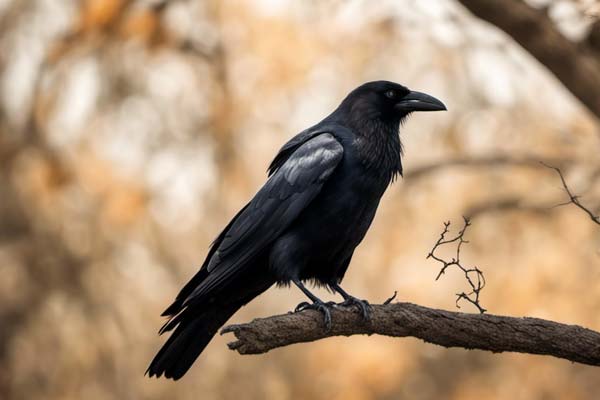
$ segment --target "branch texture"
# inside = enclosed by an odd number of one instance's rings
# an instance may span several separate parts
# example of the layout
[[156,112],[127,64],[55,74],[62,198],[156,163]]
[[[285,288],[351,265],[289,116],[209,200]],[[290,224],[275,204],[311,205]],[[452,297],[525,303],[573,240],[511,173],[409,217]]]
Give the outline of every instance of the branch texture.
[[547,355],[589,365],[600,366],[600,333],[575,325],[568,325],[536,318],[519,318],[486,314],[470,314],[429,308],[409,303],[395,303],[372,306],[372,317],[370,321],[364,321],[361,316],[350,308],[332,308],[332,326],[329,332],[325,330],[322,316],[318,311],[310,310],[254,320],[248,323],[228,326],[222,330],[221,334],[233,332],[237,340],[228,344],[229,348],[243,354],[261,354],[276,348],[298,343],[310,342],[329,337],[362,334],[370,335],[375,334],[396,337],[416,337],[426,342],[446,347],[461,347],[467,349],[477,349],[495,352],[514,352]]

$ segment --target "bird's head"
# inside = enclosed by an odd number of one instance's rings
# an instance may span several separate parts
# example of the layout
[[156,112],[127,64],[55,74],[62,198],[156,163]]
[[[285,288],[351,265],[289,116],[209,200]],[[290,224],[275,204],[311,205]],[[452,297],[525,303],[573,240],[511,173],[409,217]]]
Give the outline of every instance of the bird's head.
[[402,85],[393,82],[385,81],[374,81],[363,84],[351,92],[343,101],[340,107],[350,113],[352,118],[380,119],[386,121],[400,121],[413,112],[418,111],[439,111],[446,110],[445,105],[439,100],[431,96],[421,92],[413,91]]

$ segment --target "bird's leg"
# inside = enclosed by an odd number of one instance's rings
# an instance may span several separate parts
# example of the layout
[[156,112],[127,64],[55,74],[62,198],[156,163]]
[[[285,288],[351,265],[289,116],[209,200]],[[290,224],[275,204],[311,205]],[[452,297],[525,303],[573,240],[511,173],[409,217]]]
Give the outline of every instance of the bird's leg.
[[370,320],[371,314],[371,307],[368,301],[359,299],[349,294],[340,287],[339,284],[336,283],[330,286],[344,298],[343,302],[338,305],[347,307],[352,306],[356,306],[361,313],[362,317],[366,320]]
[[333,306],[336,303],[330,302],[326,303],[321,300],[308,290],[300,280],[294,279],[293,282],[313,303],[304,302],[300,303],[296,307],[294,311],[297,312],[302,311],[308,309],[313,309],[318,311],[322,313],[323,315],[325,326],[327,330],[331,330],[331,313],[329,307]]

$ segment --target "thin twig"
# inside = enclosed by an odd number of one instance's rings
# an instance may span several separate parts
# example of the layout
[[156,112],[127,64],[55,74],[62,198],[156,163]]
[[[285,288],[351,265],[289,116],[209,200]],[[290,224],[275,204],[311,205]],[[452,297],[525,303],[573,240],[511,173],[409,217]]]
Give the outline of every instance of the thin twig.
[[384,302],[383,304],[385,305],[389,304],[395,299],[397,295],[397,291],[394,291],[394,294],[385,301]]
[[574,195],[569,188],[563,175],[561,170],[557,167],[552,166],[545,163],[541,161],[541,164],[550,169],[556,171],[560,178],[562,184],[565,191],[569,197],[569,201],[557,204],[556,207],[573,204],[588,214],[588,215],[593,222],[600,225],[600,217],[596,215],[589,209],[585,206],[581,204],[579,200],[580,196]]
[[[449,233],[450,221],[444,223],[444,229],[439,238],[428,255],[427,259],[432,258],[443,265],[436,277],[436,281],[445,273],[448,267],[455,266],[463,272],[467,281],[471,287],[472,291],[468,293],[462,292],[456,294],[456,306],[460,309],[459,301],[464,300],[474,305],[481,314],[487,311],[480,305],[480,292],[486,286],[485,278],[482,271],[475,266],[470,268],[463,266],[460,259],[460,253],[463,244],[468,243],[464,238],[466,230],[471,224],[468,218],[463,217],[464,223],[463,227],[453,239],[446,239],[446,235]],[[435,254],[436,250],[441,246],[457,242],[455,257],[448,261],[440,257]]]

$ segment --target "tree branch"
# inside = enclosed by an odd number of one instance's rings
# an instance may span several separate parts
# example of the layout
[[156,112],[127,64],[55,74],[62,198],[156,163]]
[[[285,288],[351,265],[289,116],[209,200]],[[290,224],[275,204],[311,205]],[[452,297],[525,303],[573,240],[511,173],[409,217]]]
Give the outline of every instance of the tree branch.
[[488,213],[511,211],[516,211],[527,212],[532,214],[545,215],[549,214],[553,210],[553,206],[534,204],[529,203],[523,198],[515,196],[509,196],[479,203],[469,207],[463,212],[468,218],[472,219],[481,215]]
[[521,0],[459,0],[463,5],[476,16],[494,25],[508,34],[527,51],[553,73],[563,85],[593,113],[600,118],[600,66],[600,61],[593,50],[583,43],[574,43],[561,34],[553,22],[544,11],[533,8]]
[[585,44],[593,51],[598,55],[600,55],[600,18],[591,25],[588,35],[585,40]]
[[569,201],[555,205],[558,206],[562,206],[567,205],[572,203],[573,204],[585,212],[594,223],[600,225],[600,216],[596,215],[588,208],[582,204],[579,200],[580,196],[574,195],[569,188],[563,175],[560,169],[542,162],[542,164],[548,168],[556,171],[560,179],[562,184],[565,191],[569,197]]
[[504,155],[499,155],[461,157],[442,160],[419,166],[409,170],[404,174],[405,184],[413,183],[418,179],[439,171],[444,171],[451,167],[495,167],[499,166],[518,167],[525,167],[540,168],[540,160],[544,160],[545,163],[562,166],[572,163],[573,160],[566,158],[550,158],[534,155]]
[[223,334],[233,332],[237,340],[228,344],[229,348],[243,354],[262,354],[276,348],[298,343],[310,342],[329,337],[362,334],[370,335],[375,334],[396,337],[416,337],[426,342],[446,347],[458,347],[491,351],[495,353],[507,351],[551,356],[589,365],[600,366],[600,333],[575,325],[568,325],[536,318],[519,318],[486,314],[471,314],[434,309],[409,303],[396,303],[384,305],[373,305],[371,321],[366,322],[358,313],[346,308],[332,308],[332,326],[329,332],[325,330],[322,316],[318,311],[310,310],[256,319],[248,323],[227,326],[220,332]]

